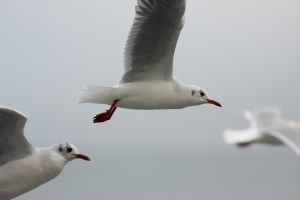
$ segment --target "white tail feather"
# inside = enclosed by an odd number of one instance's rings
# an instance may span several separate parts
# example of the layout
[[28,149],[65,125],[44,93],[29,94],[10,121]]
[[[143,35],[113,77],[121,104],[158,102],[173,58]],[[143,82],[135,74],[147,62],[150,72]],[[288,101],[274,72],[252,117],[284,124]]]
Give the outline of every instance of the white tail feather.
[[81,92],[77,103],[93,103],[104,104],[108,104],[110,105],[113,101],[114,100],[111,93],[114,88],[110,87],[99,86],[95,85],[85,85]]
[[223,136],[225,143],[230,144],[235,144],[240,143],[251,142],[256,140],[261,137],[260,136],[260,135],[256,129],[250,128],[252,129],[240,130],[225,130],[223,134]]

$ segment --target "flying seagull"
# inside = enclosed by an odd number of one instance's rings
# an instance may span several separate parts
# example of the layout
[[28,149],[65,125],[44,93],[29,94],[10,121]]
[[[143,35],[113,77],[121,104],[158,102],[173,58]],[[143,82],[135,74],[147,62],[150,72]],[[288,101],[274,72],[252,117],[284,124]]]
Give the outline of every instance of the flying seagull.
[[228,130],[224,131],[224,139],[225,143],[230,144],[236,144],[241,147],[249,145],[253,143],[261,143],[277,145],[286,145],[293,149],[296,154],[300,156],[300,122],[297,122],[284,120],[279,109],[270,107],[266,108],[262,108],[253,110],[248,110],[244,112],[244,116],[250,121],[250,128],[242,130]]
[[177,109],[209,103],[222,107],[219,103],[211,99],[205,90],[198,86],[185,84],[181,82],[172,75],[173,67],[173,59],[176,45],[180,32],[184,25],[184,16],[186,5],[186,0],[137,0],[136,13],[132,27],[127,40],[124,55],[124,74],[118,85],[111,87],[107,87],[92,85],[85,85],[79,96],[78,103],[89,103],[106,104],[111,106],[106,112],[99,114],[94,117],[94,123],[107,121],[111,118],[117,107],[132,109],[140,109],[144,110],[159,109]]
[[8,107],[0,106],[0,200],[8,200],[14,198],[27,192],[49,181],[59,175],[67,163],[77,158],[89,161],[89,157],[79,153],[77,149],[74,145],[67,143],[63,143],[44,148],[38,148],[33,146],[25,137],[23,131],[27,119],[24,114]]

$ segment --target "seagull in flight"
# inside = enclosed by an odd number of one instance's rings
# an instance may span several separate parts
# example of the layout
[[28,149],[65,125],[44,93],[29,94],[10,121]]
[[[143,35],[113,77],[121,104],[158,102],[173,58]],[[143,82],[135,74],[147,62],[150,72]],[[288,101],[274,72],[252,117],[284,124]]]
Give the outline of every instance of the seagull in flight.
[[221,107],[221,104],[216,101],[211,99],[207,92],[202,88],[198,86],[185,84],[181,82],[173,76],[173,58],[178,38],[183,27],[185,19],[184,15],[186,6],[186,0],[137,0],[136,13],[131,30],[128,37],[124,54],[124,74],[118,85],[112,87],[108,87],[92,85],[85,85],[79,96],[78,103],[94,103],[112,105],[109,109],[104,112],[99,114],[94,117],[94,123],[104,122],[110,120],[117,107],[132,109],[152,110],[155,109],[181,109],[190,106],[194,106],[209,103]]
[[249,120],[250,124],[250,128],[242,130],[225,130],[223,135],[225,143],[230,144],[235,144],[242,147],[248,146],[253,143],[261,143],[275,145],[286,145],[293,149],[296,154],[300,156],[300,122],[284,120],[279,109],[271,107],[265,107],[252,110],[248,110],[244,111],[244,116]]
[[66,164],[74,159],[81,159],[89,161],[90,158],[78,152],[77,148],[73,145],[68,143],[63,143],[44,148],[38,148],[33,146],[25,137],[23,131],[27,118],[23,113],[8,107],[0,106],[0,200],[8,200],[14,198],[27,192],[51,180],[60,174]]

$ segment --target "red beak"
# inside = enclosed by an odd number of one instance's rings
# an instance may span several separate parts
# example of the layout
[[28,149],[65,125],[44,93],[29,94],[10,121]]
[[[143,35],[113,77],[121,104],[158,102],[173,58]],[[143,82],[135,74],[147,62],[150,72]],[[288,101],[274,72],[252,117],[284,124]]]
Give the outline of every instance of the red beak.
[[209,102],[207,103],[213,104],[217,106],[222,107],[221,104],[216,101],[207,99],[205,99]]
[[77,157],[75,158],[79,158],[87,161],[90,161],[90,158],[88,156],[81,154],[74,154],[73,155]]

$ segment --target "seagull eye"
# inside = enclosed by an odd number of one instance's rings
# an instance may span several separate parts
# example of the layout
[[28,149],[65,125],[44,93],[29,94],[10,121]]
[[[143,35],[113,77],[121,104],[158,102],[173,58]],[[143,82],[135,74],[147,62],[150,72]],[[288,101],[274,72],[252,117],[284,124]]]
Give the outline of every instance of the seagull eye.
[[205,96],[205,93],[201,91],[200,92],[201,97]]
[[68,147],[67,150],[69,153],[72,151],[72,148]]
[[195,90],[192,91],[192,96],[194,96],[195,92]]

